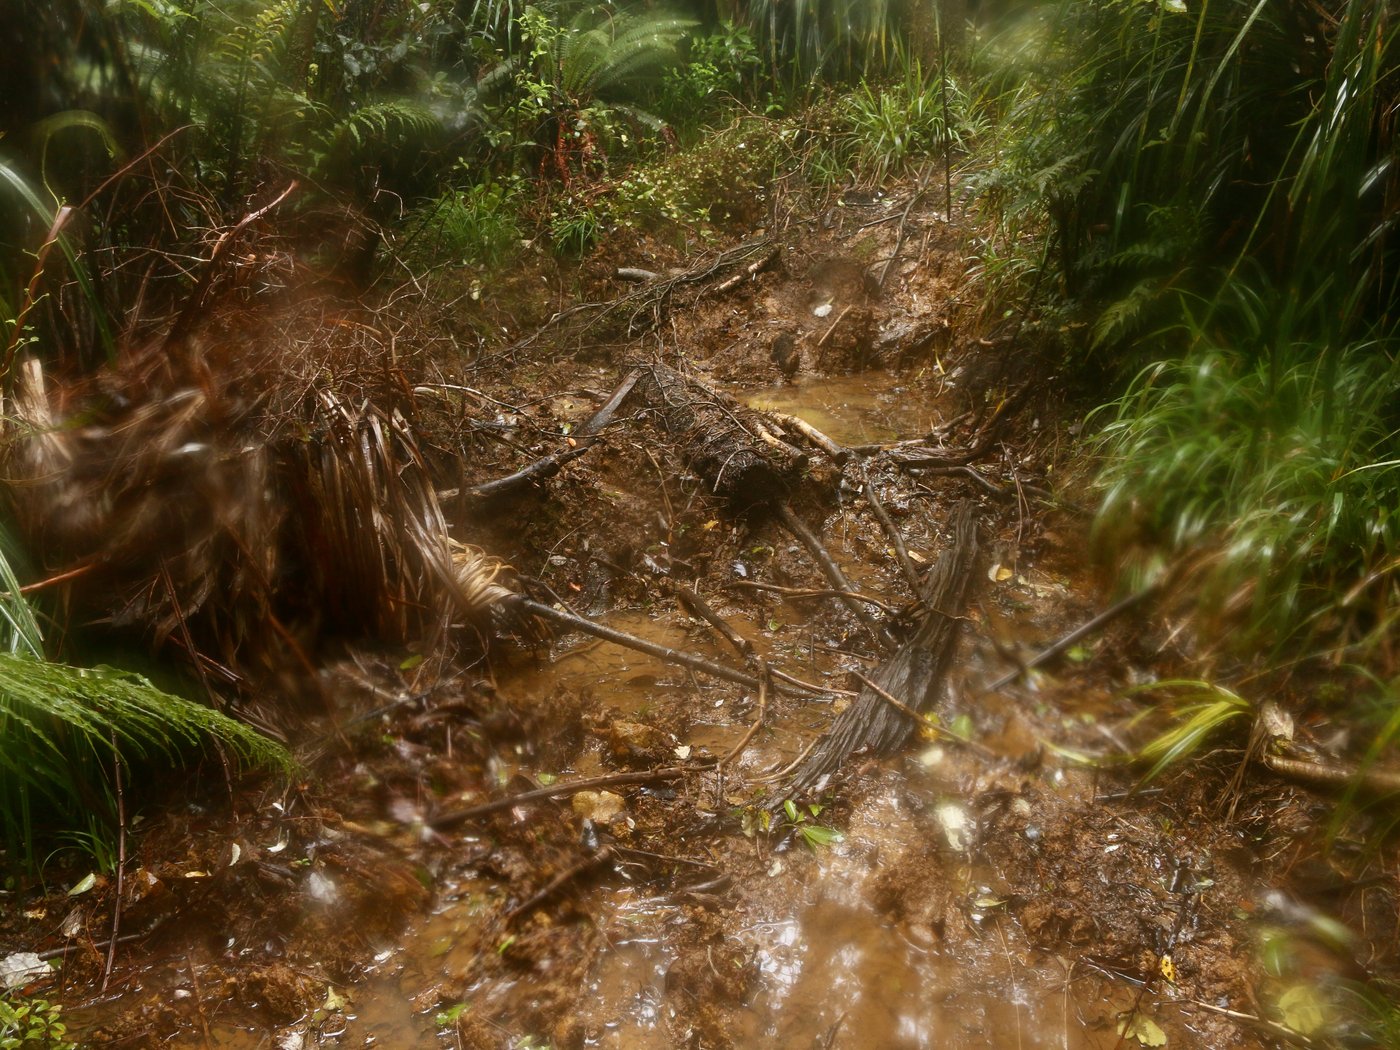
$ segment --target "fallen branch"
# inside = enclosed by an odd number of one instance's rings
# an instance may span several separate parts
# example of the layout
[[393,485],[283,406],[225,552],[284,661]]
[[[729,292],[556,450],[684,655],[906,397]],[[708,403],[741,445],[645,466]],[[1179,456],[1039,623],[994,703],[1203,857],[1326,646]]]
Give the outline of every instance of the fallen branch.
[[1085,637],[1099,630],[1116,618],[1134,607],[1159,589],[1155,584],[1122,599],[1041,651],[1019,667],[1003,675],[986,688],[983,692],[995,692],[1009,685],[1027,672],[1056,658]]
[[615,271],[615,277],[620,280],[634,282],[646,282],[659,279],[660,275],[656,272],[640,268],[630,267],[618,267]]
[[846,596],[856,591],[817,537],[804,522],[799,519],[787,503],[779,503],[775,509],[778,518],[785,528],[807,548],[824,576],[831,582],[833,589],[843,595],[841,600],[877,639],[888,633],[860,602]]
[[595,622],[582,616],[519,596],[514,596],[502,602],[525,613],[546,619],[616,644],[642,652],[661,660],[682,666],[737,684],[756,689],[760,681],[754,676],[689,652],[660,645],[622,631]]
[[882,600],[853,590],[796,588],[753,581],[728,581],[723,584],[727,588],[756,590],[794,598],[811,598],[834,597],[862,602],[872,605],[891,615],[897,614],[898,610]]
[[944,727],[934,722],[926,715],[915,710],[884,689],[879,684],[857,671],[851,671],[852,676],[859,680],[863,685],[912,720],[922,729],[932,731],[941,739],[964,746],[985,758],[994,760],[999,757],[996,753],[976,741],[956,735]]
[[612,859],[614,849],[610,846],[603,846],[557,875],[543,887],[524,901],[504,914],[504,918],[507,923],[532,910],[552,896],[565,885],[587,872]]
[[746,266],[739,272],[730,276],[714,287],[714,294],[718,295],[726,293],[736,288],[746,280],[753,279],[760,272],[772,265],[780,256],[780,247],[772,246],[768,252]]
[[698,594],[664,577],[660,580],[663,587],[693,614],[706,621],[745,660],[753,660],[756,653],[751,642],[742,636],[726,621]]
[[864,490],[870,508],[884,530],[896,555],[896,559],[914,595],[918,596],[921,584],[919,577],[902,537],[880,500],[875,488],[863,466],[862,475],[865,482]]
[[682,767],[664,767],[652,770],[607,774],[574,781],[555,784],[484,803],[438,814],[425,822],[426,826],[439,831],[455,827],[475,818],[490,815],[520,805],[543,800],[569,797],[582,791],[621,786],[652,783],[680,778],[707,768],[704,764]]
[[615,390],[607,403],[584,424],[573,437],[574,446],[564,451],[550,454],[507,476],[466,489],[463,494],[470,500],[485,501],[512,493],[530,483],[556,476],[565,464],[585,454],[593,445],[618,409],[632,391],[642,373],[634,369]]
[[1400,793],[1400,771],[1346,766],[1293,758],[1266,751],[1258,758],[1260,762],[1274,773],[1318,787],[1339,788],[1356,787],[1372,795],[1390,795]]
[[795,430],[814,446],[821,450],[839,465],[843,465],[852,457],[853,453],[801,418],[784,413],[772,413],[772,417],[781,425]]
[[731,398],[665,366],[655,365],[645,371],[637,392],[652,409],[663,431],[679,444],[683,459],[706,483],[711,492],[735,505],[748,506],[768,503],[781,498],[800,474],[807,459],[784,444],[781,448],[766,444],[758,434],[764,423],[762,415],[738,404]]

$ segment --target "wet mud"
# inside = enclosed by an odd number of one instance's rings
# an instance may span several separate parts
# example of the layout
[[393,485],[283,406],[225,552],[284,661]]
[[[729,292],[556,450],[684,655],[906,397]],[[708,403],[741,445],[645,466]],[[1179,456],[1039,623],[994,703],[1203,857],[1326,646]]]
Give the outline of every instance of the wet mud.
[[[305,778],[290,786],[237,785],[232,808],[217,776],[132,832],[116,964],[102,989],[114,880],[76,897],[34,894],[3,928],[7,942],[51,953],[61,966],[47,988],[87,1046],[265,1047],[954,1048],[1258,1047],[1278,1042],[1282,990],[1347,977],[1348,952],[1307,939],[1281,970],[1261,946],[1318,907],[1365,934],[1348,951],[1380,957],[1396,935],[1392,880],[1346,890],[1336,863],[1316,861],[1326,800],[1277,781],[1230,786],[1239,754],[1211,754],[1143,789],[1121,758],[1141,736],[1132,684],[1192,671],[1180,630],[1144,609],[1116,620],[1056,661],[994,689],[992,684],[1113,600],[1091,564],[1072,409],[1044,390],[1024,398],[977,462],[926,470],[897,463],[900,441],[966,450],[1024,382],[1040,382],[1029,350],[1013,361],[984,338],[960,228],[931,208],[913,210],[907,249],[878,288],[869,263],[894,249],[896,225],[866,208],[831,227],[788,230],[778,265],[679,305],[639,339],[622,330],[557,331],[521,352],[441,365],[445,378],[491,395],[493,432],[467,430],[466,483],[499,477],[568,440],[631,365],[660,360],[759,411],[799,417],[860,455],[841,465],[815,449],[790,501],[886,624],[899,624],[914,598],[862,488],[869,477],[921,572],[938,557],[957,500],[980,501],[981,550],[950,673],[914,743],[890,758],[857,754],[820,790],[782,799],[779,778],[850,701],[883,652],[841,601],[754,588],[830,589],[805,549],[763,509],[737,511],[715,497],[642,413],[628,416],[556,476],[486,508],[445,504],[460,535],[497,554],[575,610],[657,643],[742,666],[720,637],[674,598],[675,587],[694,589],[770,663],[819,688],[764,695],[577,633],[535,645],[501,643],[478,665],[441,667],[410,648],[350,653],[320,673],[332,710],[300,731]],[[606,248],[573,278],[583,298],[618,296],[612,266],[687,264],[673,248],[629,242]],[[440,814],[581,779],[678,767],[683,775],[529,801],[442,828]],[[496,323],[508,306],[488,302],[463,325]],[[448,399],[446,413],[480,408]]]

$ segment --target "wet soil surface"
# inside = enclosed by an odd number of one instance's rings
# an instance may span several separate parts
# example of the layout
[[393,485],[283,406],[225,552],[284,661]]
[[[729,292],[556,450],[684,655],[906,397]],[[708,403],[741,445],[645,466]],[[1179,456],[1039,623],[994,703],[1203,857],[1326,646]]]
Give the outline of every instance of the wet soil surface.
[[[1107,1048],[1126,1045],[1240,1048],[1275,1044],[1289,988],[1353,977],[1394,954],[1395,878],[1338,848],[1318,861],[1325,800],[1276,780],[1232,782],[1240,752],[1211,753],[1141,791],[1120,757],[1144,736],[1131,685],[1193,672],[1186,633],[1145,609],[1121,617],[1044,667],[1000,685],[998,679],[1110,603],[1088,566],[1088,521],[1078,500],[1072,413],[1043,392],[1019,399],[1005,423],[997,415],[1025,381],[1044,379],[1028,349],[978,329],[978,289],[964,261],[966,233],[931,206],[912,208],[900,253],[880,286],[908,198],[848,207],[772,239],[776,260],[729,288],[683,286],[590,328],[556,323],[527,347],[441,364],[441,384],[424,384],[425,418],[467,448],[453,484],[476,484],[563,448],[633,364],[660,361],[756,409],[798,416],[861,455],[839,465],[814,448],[789,500],[887,624],[908,616],[912,592],[862,490],[868,476],[921,570],[938,558],[955,501],[979,500],[981,550],[952,668],[922,733],[898,756],[855,755],[819,793],[784,800],[777,778],[829,724],[885,653],[840,601],[753,588],[830,589],[806,550],[764,510],[721,504],[644,413],[623,413],[596,446],[551,478],[483,508],[443,499],[459,535],[500,555],[575,610],[663,645],[743,666],[714,631],[675,600],[675,587],[699,592],[768,662],[820,688],[765,696],[581,634],[495,647],[489,660],[445,666],[414,651],[356,652],[321,672],[332,711],[297,731],[307,777],[294,785],[235,785],[232,814],[219,776],[131,829],[121,888],[120,944],[104,981],[116,883],[109,877],[82,893],[12,894],[0,945],[49,954],[61,967],[35,988],[60,1001],[85,1045],[225,1047],[494,1047]],[[627,293],[612,266],[691,267],[695,255],[640,240],[610,244],[571,279],[579,301],[605,302]],[[633,771],[637,782],[518,803],[465,821],[440,822],[442,813],[575,780]],[[995,439],[974,462],[929,470],[899,467],[897,441],[964,450],[993,424]],[[488,295],[463,326],[498,329],[513,307]],[[1355,931],[1342,940],[1317,933],[1324,913]],[[1283,963],[1265,949],[1281,936],[1292,938]]]

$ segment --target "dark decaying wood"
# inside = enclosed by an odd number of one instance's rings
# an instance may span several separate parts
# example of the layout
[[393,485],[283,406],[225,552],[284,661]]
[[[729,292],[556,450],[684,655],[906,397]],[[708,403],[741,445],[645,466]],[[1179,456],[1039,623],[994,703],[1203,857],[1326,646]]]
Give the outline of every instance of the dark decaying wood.
[[781,445],[766,444],[758,435],[773,428],[759,413],[740,405],[731,398],[665,366],[653,365],[644,370],[636,388],[638,396],[647,404],[662,431],[676,443],[687,465],[701,477],[711,492],[740,508],[780,501],[788,492],[806,464],[805,457],[796,457]]
[[[966,500],[953,511],[950,541],[930,573],[922,594],[925,614],[913,634],[873,676],[881,690],[901,700],[909,708],[923,715],[932,707],[949,668],[972,577],[977,548],[976,504]],[[915,727],[911,718],[866,685],[792,772],[774,798],[778,800],[819,791],[850,756],[860,750],[872,755],[887,755],[906,743]]]

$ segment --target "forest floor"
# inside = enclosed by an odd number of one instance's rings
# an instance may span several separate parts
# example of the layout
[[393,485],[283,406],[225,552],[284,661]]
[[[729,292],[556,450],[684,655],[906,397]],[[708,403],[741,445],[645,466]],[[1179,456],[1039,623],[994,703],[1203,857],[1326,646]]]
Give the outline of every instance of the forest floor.
[[[553,476],[489,502],[442,495],[455,534],[503,558],[584,616],[736,669],[747,665],[675,592],[698,593],[769,665],[821,688],[757,691],[564,629],[537,646],[500,641],[485,662],[448,668],[418,652],[360,647],[320,671],[329,710],[294,732],[306,776],[293,786],[219,782],[145,814],[127,837],[118,946],[107,973],[116,881],[34,895],[0,921],[0,949],[41,952],[61,965],[39,990],[60,1004],[83,1045],[225,1047],[983,1048],[1249,1047],[1308,1041],[1325,1002],[1307,989],[1371,972],[1400,938],[1394,866],[1341,840],[1322,850],[1331,799],[1255,767],[1239,781],[1240,748],[1209,752],[1143,786],[1127,758],[1153,729],[1134,685],[1202,674],[1189,624],[1151,601],[1124,612],[1038,668],[1006,676],[1114,602],[1091,560],[1081,416],[1011,320],[987,326],[967,246],[975,231],[908,185],[885,196],[850,193],[807,221],[714,246],[681,249],[639,234],[614,235],[575,272],[532,253],[461,306],[463,332],[508,332],[467,359],[440,358],[416,388],[424,431],[465,452],[443,487],[467,488],[562,450],[632,369],[662,365],[762,414],[800,455],[783,495],[848,577],[873,628],[828,593],[831,583],[761,490],[724,499],[654,410],[623,407],[595,444]],[[903,638],[919,605],[870,494],[898,528],[919,575],[946,551],[954,505],[975,502],[979,543],[952,664],[915,739],[889,758],[858,753],[817,789],[784,799],[781,778],[889,654],[883,630]],[[781,415],[798,416],[854,454],[839,463],[804,439]],[[576,792],[560,786],[619,773],[633,776]],[[536,793],[478,816],[463,807]],[[617,267],[651,270],[639,284],[619,281]]]

